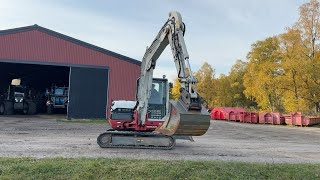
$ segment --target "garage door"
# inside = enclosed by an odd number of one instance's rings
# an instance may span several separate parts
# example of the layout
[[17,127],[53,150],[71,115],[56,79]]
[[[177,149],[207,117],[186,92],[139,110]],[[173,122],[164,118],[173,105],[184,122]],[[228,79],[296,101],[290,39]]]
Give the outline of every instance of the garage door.
[[69,80],[70,86],[69,98],[68,117],[71,118],[106,118],[107,97],[108,87],[108,69],[91,68],[77,67],[71,67],[70,70],[70,82]]

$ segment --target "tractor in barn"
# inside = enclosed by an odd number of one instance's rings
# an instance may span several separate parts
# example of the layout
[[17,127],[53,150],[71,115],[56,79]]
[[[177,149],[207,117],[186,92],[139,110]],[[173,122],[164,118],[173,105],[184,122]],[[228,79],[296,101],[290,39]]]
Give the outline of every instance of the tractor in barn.
[[68,105],[68,95],[69,89],[68,87],[64,87],[52,86],[51,88],[46,90],[46,94],[47,100],[46,104],[47,110],[47,114],[51,114],[55,112],[53,111],[56,109],[66,109]]
[[11,115],[15,113],[20,113],[27,114],[31,115],[36,113],[37,112],[37,108],[36,103],[33,98],[31,94],[31,90],[26,86],[21,85],[21,80],[19,79],[13,79],[11,83],[9,86],[6,94],[2,95],[2,97],[0,100],[0,114],[5,115]]

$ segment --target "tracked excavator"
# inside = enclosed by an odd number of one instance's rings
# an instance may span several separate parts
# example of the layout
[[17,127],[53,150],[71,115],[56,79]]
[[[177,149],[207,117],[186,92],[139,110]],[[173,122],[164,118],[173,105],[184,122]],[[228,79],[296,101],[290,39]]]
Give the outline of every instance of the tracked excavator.
[[[184,35],[186,28],[182,20],[180,13],[173,11],[169,13],[169,17],[157,35],[151,46],[147,48],[142,61],[141,70],[141,75],[137,82],[137,92],[136,101],[117,100],[112,102],[111,107],[111,114],[109,119],[109,123],[112,128],[103,133],[98,136],[97,141],[98,145],[103,148],[110,148],[114,147],[129,148],[160,149],[172,149],[175,145],[176,139],[186,139],[193,140],[191,136],[200,136],[206,133],[210,125],[210,118],[207,110],[203,103],[202,99],[196,91],[197,78],[193,76],[189,61],[189,57],[184,39]],[[169,100],[169,84],[167,78],[153,78],[153,72],[156,66],[157,60],[169,43],[172,51],[179,81],[181,86],[179,99],[175,101]]]

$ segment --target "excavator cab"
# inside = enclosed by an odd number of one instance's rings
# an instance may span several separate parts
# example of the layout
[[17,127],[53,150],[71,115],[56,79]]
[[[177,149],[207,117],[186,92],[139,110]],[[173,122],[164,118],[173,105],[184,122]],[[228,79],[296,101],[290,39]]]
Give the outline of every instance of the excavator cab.
[[[169,91],[168,80],[165,78],[153,78],[152,88],[148,105],[147,120],[146,125],[138,129],[136,121],[135,123],[137,113],[136,111],[137,101],[129,101],[121,100],[113,101],[111,105],[111,112],[109,120],[109,123],[113,129],[122,130],[130,130],[149,131],[153,131],[163,123],[164,123],[166,116],[168,112],[169,98]],[[139,78],[137,81],[137,88],[139,85]]]
[[153,80],[150,98],[148,104],[148,120],[151,121],[161,121],[166,116],[167,112],[168,96],[169,96],[168,89],[168,80],[166,79],[154,78]]
[[[148,117],[148,121],[164,121],[164,117],[166,116],[168,107],[169,99],[169,88],[168,79],[164,78],[153,78],[151,92],[148,104],[148,113],[147,111]],[[139,82],[140,78],[137,81],[137,91],[135,92],[138,92]]]

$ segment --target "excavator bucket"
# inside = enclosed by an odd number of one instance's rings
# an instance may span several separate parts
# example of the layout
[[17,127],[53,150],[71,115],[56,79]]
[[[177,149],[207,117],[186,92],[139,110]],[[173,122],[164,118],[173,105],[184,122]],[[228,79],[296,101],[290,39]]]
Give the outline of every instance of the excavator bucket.
[[203,109],[202,107],[201,111],[197,110],[189,110],[184,107],[181,103],[180,101],[171,101],[170,104],[170,110],[168,115],[167,113],[167,117],[163,124],[154,131],[156,132],[164,135],[171,136],[200,136],[206,133],[210,125],[210,118],[209,114],[204,107]]

